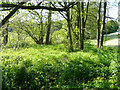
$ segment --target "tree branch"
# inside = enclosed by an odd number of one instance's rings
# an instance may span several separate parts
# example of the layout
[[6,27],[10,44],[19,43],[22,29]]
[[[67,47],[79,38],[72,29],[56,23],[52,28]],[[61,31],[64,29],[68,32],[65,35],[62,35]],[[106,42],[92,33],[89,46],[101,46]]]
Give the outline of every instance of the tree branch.
[[67,9],[63,8],[56,8],[44,6],[26,6],[22,5],[10,4],[4,4],[0,5],[0,7],[18,7],[22,9],[32,9],[30,10],[39,9],[43,9],[57,11],[65,11]]
[[[20,7],[16,7],[4,18],[0,24],[0,28],[6,23],[11,16],[15,14],[15,13],[19,8]],[[21,2],[20,5],[22,5],[27,2]],[[3,3],[1,6],[0,4],[0,7],[2,7]]]

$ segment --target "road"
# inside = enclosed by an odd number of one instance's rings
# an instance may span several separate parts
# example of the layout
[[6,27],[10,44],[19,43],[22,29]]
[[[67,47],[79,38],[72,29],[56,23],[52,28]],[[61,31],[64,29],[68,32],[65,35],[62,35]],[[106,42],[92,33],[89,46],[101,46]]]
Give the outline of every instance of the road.
[[[107,34],[107,39],[109,39],[109,40],[105,41],[104,46],[118,46],[119,43],[118,42],[119,39],[118,39],[118,32],[112,33],[111,34]],[[106,36],[106,35],[105,35]],[[106,37],[105,37],[106,38]]]
[[[105,34],[104,37],[104,38],[108,40],[104,42],[104,46],[118,46],[120,44],[117,42],[120,42],[120,41],[118,38],[118,32],[113,33],[107,34],[107,38]],[[96,44],[96,39],[92,40],[90,40],[90,43],[96,45],[97,43]],[[119,41],[118,41],[118,40],[119,40]]]

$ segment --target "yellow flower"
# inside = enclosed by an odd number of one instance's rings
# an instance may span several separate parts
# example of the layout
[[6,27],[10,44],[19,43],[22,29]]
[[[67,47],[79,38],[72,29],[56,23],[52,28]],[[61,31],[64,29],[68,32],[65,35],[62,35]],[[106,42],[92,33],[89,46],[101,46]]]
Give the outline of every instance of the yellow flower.
[[113,88],[114,86],[112,83],[111,87]]
[[101,78],[99,81],[102,82]]
[[116,83],[115,85],[117,85]]
[[97,79],[100,79],[100,77],[97,77]]
[[88,83],[90,82],[89,80]]
[[55,86],[58,87],[60,85]]

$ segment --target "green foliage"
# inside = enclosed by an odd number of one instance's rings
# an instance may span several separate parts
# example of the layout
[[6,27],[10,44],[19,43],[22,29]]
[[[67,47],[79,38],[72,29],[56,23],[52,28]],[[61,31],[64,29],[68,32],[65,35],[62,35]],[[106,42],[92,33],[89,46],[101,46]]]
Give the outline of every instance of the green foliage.
[[61,29],[63,24],[62,23],[61,21],[52,21],[51,31],[52,29],[52,31],[56,31]]
[[58,31],[55,31],[52,36],[52,40],[54,44],[55,43],[58,44],[67,42],[67,34],[66,30],[62,29]]
[[96,47],[90,44],[86,43],[85,46],[86,48],[82,51],[71,52],[67,52],[63,44],[57,45],[33,45],[27,48],[24,48],[18,51],[15,51],[11,49],[3,49],[1,53],[2,69],[2,75],[3,81],[2,86],[3,84],[3,90],[14,89],[27,89],[54,88],[116,88],[120,89],[120,87],[118,83],[118,69],[117,52],[117,48],[107,47],[105,47],[100,50],[96,49]]
[[107,22],[106,25],[106,31],[104,31],[104,33],[105,35],[107,31],[107,34],[115,32],[118,30],[119,26],[117,22],[113,20],[111,20]]
[[98,10],[95,4],[95,2],[91,2],[93,3],[90,3],[89,9],[88,16],[86,24],[85,34],[85,38],[90,39],[95,39],[96,38],[97,28],[97,10]]

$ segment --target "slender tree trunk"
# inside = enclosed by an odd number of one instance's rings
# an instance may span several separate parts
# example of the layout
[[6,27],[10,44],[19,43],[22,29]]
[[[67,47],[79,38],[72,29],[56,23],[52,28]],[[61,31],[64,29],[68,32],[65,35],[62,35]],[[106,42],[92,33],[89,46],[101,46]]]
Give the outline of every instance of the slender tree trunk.
[[[86,12],[84,24],[85,25],[86,25],[86,23],[88,15],[89,4],[90,2],[88,0],[86,8]],[[85,27],[85,26],[84,26],[84,27]]]
[[77,25],[78,31],[76,33],[76,38],[78,42],[79,45],[79,41],[80,37],[79,36],[80,32],[79,34],[80,22],[80,2],[78,2],[77,7],[78,7],[77,10],[78,10],[77,13],[76,23],[75,28]]
[[99,48],[100,42],[100,17],[101,5],[101,1],[103,0],[100,0],[98,9],[97,22],[97,48]]
[[66,11],[67,15],[66,13],[67,18],[67,22],[68,26],[67,24],[68,28],[68,38],[69,42],[70,50],[73,51],[73,45],[71,32],[71,28],[70,15],[70,10],[69,9]]
[[50,35],[51,23],[51,9],[48,14],[48,24],[47,31],[46,40],[46,44],[50,44],[49,37],[50,39]]
[[101,48],[103,45],[104,36],[103,32],[105,31],[105,22],[106,10],[107,2],[105,2],[105,0],[104,1],[104,9],[102,22],[101,31],[100,46],[99,48]]
[[40,43],[43,44],[43,36],[44,38],[43,31],[43,23],[41,23],[41,34]]
[[81,46],[80,47],[83,51],[84,47],[84,31],[85,27],[84,18],[84,2],[81,2],[81,6],[82,18],[82,22],[81,20],[82,24],[81,35],[81,45],[80,43]]
[[5,46],[8,42],[8,27],[6,27],[6,29],[2,32],[4,32],[3,36],[4,40],[3,38],[3,43]]
[[41,10],[41,18],[40,16],[41,24],[40,22],[41,27],[40,34],[39,38],[40,44],[43,44],[43,36],[44,38],[43,31],[43,23],[42,16],[43,18],[42,11],[44,10]]
[[80,3],[79,1],[77,7],[78,5],[78,15],[77,20],[78,18],[77,23],[77,25],[79,29],[79,37],[80,43],[80,47],[81,49],[81,44],[82,40],[80,39],[82,39],[81,30],[81,11],[80,7]]
[[43,31],[43,23],[42,16],[43,18],[42,14],[42,10],[41,10],[40,23],[40,28],[41,26],[40,30],[40,34],[39,38],[40,44],[43,44],[43,36],[44,38]]

